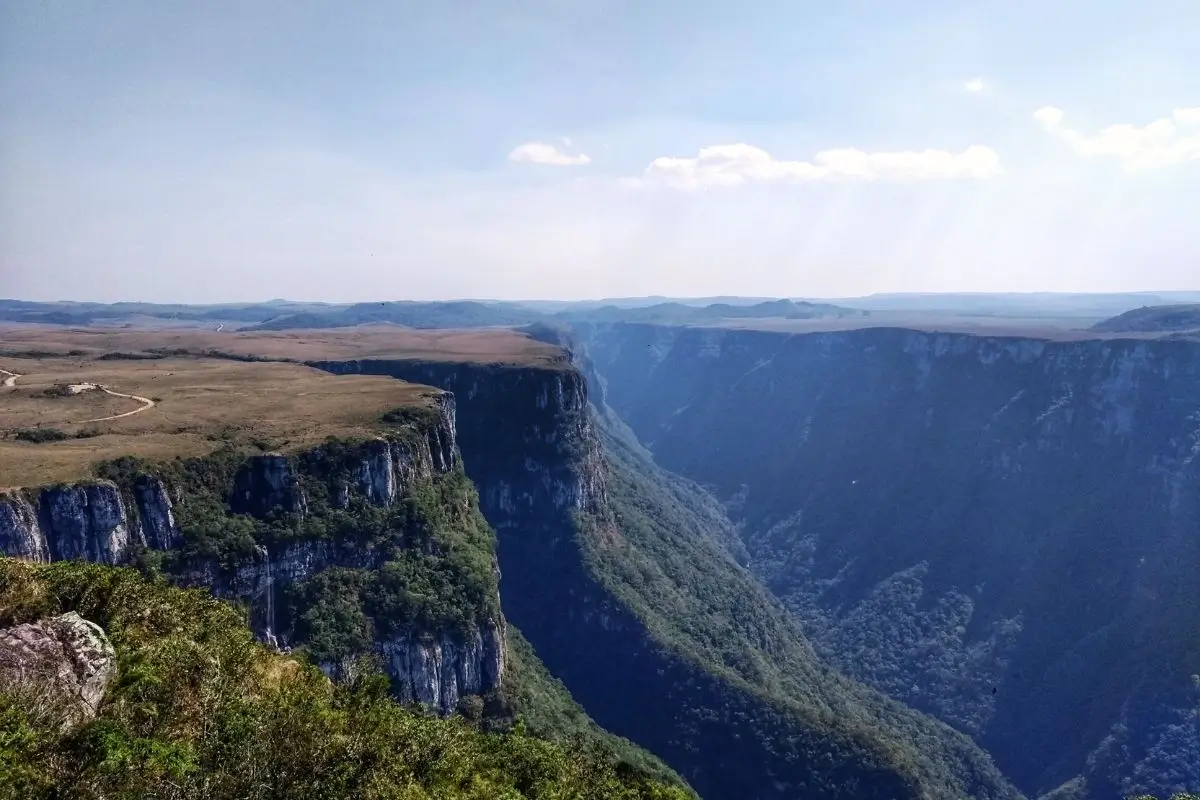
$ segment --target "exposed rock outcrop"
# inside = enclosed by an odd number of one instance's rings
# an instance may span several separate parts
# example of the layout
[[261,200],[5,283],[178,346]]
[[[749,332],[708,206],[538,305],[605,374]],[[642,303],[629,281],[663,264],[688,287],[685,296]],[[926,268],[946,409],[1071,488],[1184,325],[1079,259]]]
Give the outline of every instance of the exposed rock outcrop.
[[134,542],[127,519],[125,505],[116,485],[106,481],[46,487],[40,493],[39,513],[42,530],[50,544],[51,554],[55,561],[76,558],[107,564],[119,564],[126,561],[130,547]]
[[506,657],[503,626],[489,622],[465,635],[446,633],[436,637],[403,636],[386,639],[377,644],[400,701],[417,702],[437,709],[445,715],[456,711],[460,699],[466,694],[483,694],[500,685]]
[[[391,376],[448,390],[439,400],[439,420],[412,458],[413,466],[427,463],[440,472],[455,467],[460,437],[467,436],[472,454],[468,466],[470,475],[496,474],[502,461],[510,477],[485,484],[476,479],[484,507],[527,508],[544,493],[556,510],[599,508],[604,498],[604,478],[587,408],[587,385],[581,372],[570,368],[524,368],[482,364],[383,359],[311,363],[315,367],[339,374],[363,374]],[[472,410],[470,422],[460,432],[455,415],[459,404]],[[492,416],[500,404],[513,416],[500,426]],[[584,461],[580,470],[573,460],[569,466],[561,459],[565,452]],[[404,474],[409,468],[403,458],[397,457],[397,473]]]
[[358,488],[371,504],[378,505],[388,505],[396,495],[396,471],[394,465],[392,445],[386,439],[379,439],[363,445],[363,456],[356,475]]
[[307,499],[298,483],[293,465],[286,456],[279,454],[267,454],[248,458],[236,475],[229,505],[235,513],[246,513],[256,517],[265,517],[277,508],[289,513],[305,513],[307,509]]
[[142,539],[151,548],[163,550],[170,549],[178,544],[178,532],[175,521],[172,502],[161,479],[152,475],[139,475],[134,481],[134,490]]
[[[249,457],[235,469],[228,497],[230,512],[268,519],[277,510],[308,515],[310,502],[301,484],[301,476],[327,482],[331,506],[346,509],[356,494],[374,506],[388,506],[402,499],[418,482],[451,472],[458,467],[454,397],[440,392],[431,413],[415,415],[409,430],[336,449],[336,469],[331,469],[330,452],[321,447],[295,455],[269,454]],[[98,481],[0,493],[0,554],[40,562],[75,558],[110,564],[127,563],[137,545],[165,551],[179,546],[181,537],[171,493],[161,477],[143,472],[125,485],[126,495],[112,482]],[[172,564],[174,578],[183,585],[207,588],[219,597],[246,603],[252,628],[260,640],[278,646],[296,645],[282,628],[279,607],[288,586],[309,580],[328,567],[373,570],[390,555],[369,545],[330,537],[292,540],[257,546],[233,562],[200,556]],[[488,692],[499,686],[505,663],[504,624],[502,616],[468,631],[417,631],[376,641],[400,698],[425,703],[444,713],[454,712],[461,696]]]
[[107,481],[91,481],[50,486],[36,490],[0,492],[0,553],[35,562],[77,559],[109,564],[127,563],[133,547],[144,544],[163,549],[175,544],[177,534],[170,500],[158,478],[146,476],[139,480],[136,490],[137,515],[131,518],[121,493],[115,484]]
[[[841,752],[820,763],[808,760],[808,753],[826,749],[825,735],[770,706],[769,701],[701,668],[655,635],[622,597],[593,570],[592,547],[617,551],[629,547],[613,517],[606,464],[589,404],[584,374],[568,365],[537,367],[410,361],[329,362],[317,365],[330,371],[388,375],[453,391],[459,410],[458,438],[467,472],[479,490],[483,512],[498,535],[501,566],[505,572],[504,612],[526,635],[548,667],[601,725],[650,749],[674,767],[705,797],[721,799],[815,796],[846,780],[856,781],[853,797],[898,799],[926,796],[910,778],[879,764],[868,767]],[[970,796],[1000,798],[1013,796],[978,752],[971,750],[980,770]],[[429,655],[404,653],[419,672],[431,670]],[[712,559],[725,557],[714,543]]]
[[94,716],[117,671],[115,653],[103,630],[73,611],[59,616],[0,630],[0,688],[16,693],[26,703],[37,710],[60,718],[64,727],[69,728]]
[[48,562],[50,558],[50,549],[42,532],[35,509],[21,492],[6,492],[0,494],[0,553],[35,562]]

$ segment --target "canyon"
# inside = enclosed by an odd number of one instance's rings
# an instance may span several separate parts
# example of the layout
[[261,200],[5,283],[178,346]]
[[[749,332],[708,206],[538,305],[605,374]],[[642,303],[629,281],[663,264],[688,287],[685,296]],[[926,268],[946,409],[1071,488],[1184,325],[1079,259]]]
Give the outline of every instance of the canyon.
[[1076,341],[879,328],[831,333],[789,333],[619,325],[585,328],[577,334],[611,405],[662,465],[704,485],[727,509],[755,574],[789,609],[819,653],[847,673],[975,737],[1024,791],[1032,795],[1099,798],[1194,787],[1200,780],[1200,692],[1197,688],[1200,565],[1200,347],[1188,341],[1090,338]]
[[[381,334],[333,336],[308,345],[305,335],[230,334],[226,353],[176,334],[170,354],[147,352],[147,359],[233,359],[265,375],[283,367],[331,376],[329,409],[341,380],[381,413],[384,384],[410,387],[404,406],[353,432],[273,449],[265,442],[170,461],[116,458],[101,464],[90,478],[8,490],[0,499],[0,550],[27,561],[79,559],[150,569],[242,604],[260,641],[305,652],[333,678],[345,681],[364,652],[380,658],[396,697],[448,716],[477,696],[491,715],[521,683],[515,662],[525,659],[586,719],[658,756],[704,798],[847,797],[1098,798],[1194,787],[1200,748],[1196,598],[1200,596],[1200,347],[1191,341],[979,335],[881,327],[804,332],[580,322],[440,339],[438,347],[396,348]],[[436,601],[412,600],[406,588],[431,582]],[[519,336],[528,354],[506,357],[496,347]],[[125,354],[137,339],[114,332]],[[171,408],[170,396],[140,421]]]

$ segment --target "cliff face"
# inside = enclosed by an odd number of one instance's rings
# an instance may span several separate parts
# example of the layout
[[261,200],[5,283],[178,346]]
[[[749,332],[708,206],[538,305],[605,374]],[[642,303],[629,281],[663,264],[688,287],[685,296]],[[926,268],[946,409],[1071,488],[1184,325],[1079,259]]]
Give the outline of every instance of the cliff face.
[[757,575],[790,607],[822,653],[848,672],[974,736],[1025,789],[1044,792],[1083,773],[1090,796],[1105,797],[1199,786],[1200,743],[1184,724],[1200,707],[1190,681],[1200,663],[1197,647],[1200,541],[1200,346],[1183,341],[1041,341],[882,329],[801,335],[625,325],[582,330],[587,351],[606,381],[609,401],[663,465],[711,487],[739,523]]
[[[458,465],[453,397],[442,394],[433,413],[422,416],[407,434],[289,456],[270,454],[243,457],[228,466],[197,461],[192,468],[229,476],[227,496],[208,497],[190,472],[156,474],[154,465],[137,465],[121,472],[122,486],[108,479],[0,494],[0,553],[37,562],[76,559],[112,564],[129,563],[147,551],[163,551],[165,570],[183,585],[208,587],[218,596],[247,603],[252,627],[258,637],[278,646],[299,645],[296,616],[311,609],[284,607],[285,598],[331,569],[368,578],[385,573],[407,544],[431,554],[445,544],[434,541],[415,542],[412,524],[409,495],[440,480],[455,484]],[[393,606],[373,616],[368,638],[385,663],[399,699],[421,702],[450,714],[465,694],[484,694],[498,687],[506,664],[504,621],[498,612],[477,614],[469,624],[429,626],[430,615],[411,620]],[[216,553],[207,552],[196,537],[250,528],[255,539],[237,541]],[[453,488],[454,514],[466,525],[475,512],[469,490]],[[494,584],[482,605],[499,609]],[[336,660],[354,652],[333,654],[327,671],[336,672]],[[316,536],[304,525],[323,525]]]
[[[481,507],[498,536],[505,613],[528,637],[547,666],[601,725],[653,751],[677,770],[706,798],[825,796],[834,797],[1009,797],[1011,791],[982,757],[974,763],[976,783],[939,786],[892,763],[882,750],[828,720],[820,724],[785,700],[775,704],[745,682],[706,668],[670,641],[670,626],[686,624],[664,612],[650,624],[630,595],[711,580],[706,576],[663,573],[672,567],[633,560],[636,545],[624,537],[620,513],[608,486],[612,477],[589,404],[586,381],[579,370],[397,361],[351,361],[314,364],[333,372],[387,375],[452,390],[459,405],[459,441],[468,473],[480,491]],[[679,547],[693,548],[697,569],[733,577],[734,595],[747,596],[746,617],[774,613],[717,543],[696,530],[676,531]],[[610,559],[640,573],[640,588],[612,578],[601,565]],[[811,663],[811,680],[831,686],[827,668]],[[848,718],[868,711],[852,706],[823,712]],[[970,744],[953,743],[956,758],[973,759]],[[799,641],[785,623],[778,633]],[[711,617],[727,617],[725,610],[707,609]],[[683,602],[704,607],[705,598],[692,598]],[[935,741],[942,734],[925,730]]]
[[35,562],[46,562],[50,560],[49,546],[39,524],[35,506],[20,492],[0,492],[0,549],[4,554]]
[[133,541],[141,539],[140,529],[131,532],[121,494],[113,483],[95,482],[45,487],[32,499],[23,493],[10,492],[0,498],[0,538],[6,554],[34,561],[45,561],[76,558],[108,564],[118,564],[126,561]]
[[256,517],[264,517],[277,507],[286,513],[303,514],[307,512],[307,500],[298,483],[294,469],[286,457],[279,453],[250,457],[235,476],[233,490],[230,500],[230,508],[235,513],[249,514]]

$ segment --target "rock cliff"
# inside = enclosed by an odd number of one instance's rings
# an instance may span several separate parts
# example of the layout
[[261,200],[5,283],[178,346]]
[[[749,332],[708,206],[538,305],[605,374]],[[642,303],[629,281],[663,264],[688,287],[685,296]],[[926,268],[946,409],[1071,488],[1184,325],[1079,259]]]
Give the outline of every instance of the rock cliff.
[[1089,798],[1195,788],[1200,747],[1194,734],[1181,735],[1180,719],[1194,719],[1200,704],[1190,683],[1200,664],[1197,642],[1200,545],[1200,345],[1184,341],[1107,340],[1063,341],[882,329],[806,334],[623,325],[580,330],[588,353],[606,382],[609,401],[663,465],[710,487],[738,523],[755,572],[797,616],[821,653],[843,669],[914,706],[934,713],[982,742],[1024,789],[1040,794],[1084,774]]
[[0,553],[35,562],[48,562],[50,558],[50,549],[39,523],[35,506],[23,493],[11,491],[0,493]]
[[[277,647],[305,644],[300,615],[312,611],[284,601],[330,570],[369,582],[393,573],[407,546],[421,551],[422,560],[413,569],[438,569],[438,581],[468,581],[465,592],[476,599],[473,607],[424,611],[412,618],[394,603],[370,613],[368,641],[383,658],[398,697],[451,713],[465,694],[485,694],[499,687],[506,659],[505,631],[495,587],[496,571],[485,527],[468,546],[483,548],[493,563],[489,574],[445,577],[438,556],[454,558],[457,541],[441,540],[409,499],[413,492],[441,492],[454,508],[427,510],[474,531],[475,501],[461,469],[457,450],[454,397],[441,393],[429,411],[403,413],[395,432],[362,442],[334,443],[299,454],[219,455],[178,466],[117,462],[106,471],[116,480],[97,480],[0,494],[0,553],[35,562],[80,559],[108,564],[130,563],[148,552],[163,552],[163,568],[183,585],[208,587],[217,595],[246,603],[254,632]],[[373,585],[361,602],[381,604],[383,591]],[[350,650],[327,655],[331,659],[356,655]],[[227,486],[224,496],[212,485]]]
[[0,496],[0,541],[6,554],[34,561],[45,561],[76,558],[108,564],[117,564],[127,562],[131,546],[142,537],[139,529],[131,532],[124,502],[118,488],[110,482],[101,481],[43,487],[33,492],[10,491]]
[[[409,361],[365,360],[313,364],[333,372],[387,375],[449,389],[458,400],[459,441],[467,471],[479,489],[482,509],[498,536],[505,614],[524,632],[548,667],[601,725],[651,750],[677,770],[706,798],[866,797],[1013,797],[1012,791],[977,750],[927,719],[914,721],[926,748],[942,760],[941,772],[894,762],[901,718],[912,713],[897,707],[871,710],[861,688],[849,687],[812,659],[806,645],[714,539],[685,525],[649,535],[654,541],[635,541],[624,527],[636,505],[660,501],[639,497],[626,506],[617,505],[609,486],[612,474],[588,399],[588,384],[579,369]],[[704,595],[722,583],[723,596],[744,598],[742,623],[752,629],[764,615],[777,627],[751,631],[759,646],[807,659],[797,682],[811,681],[810,695],[827,692],[820,713],[796,699],[769,699],[766,685],[754,686],[727,669],[701,663],[693,648],[714,631],[685,630],[685,626],[729,623],[732,610],[713,606]],[[651,548],[688,551],[687,567],[658,560]],[[881,739],[867,737],[849,721],[864,714]],[[688,607],[664,608],[659,593],[667,593]],[[684,491],[677,498],[684,514],[693,498]],[[683,619],[686,614],[702,614],[705,622]]]

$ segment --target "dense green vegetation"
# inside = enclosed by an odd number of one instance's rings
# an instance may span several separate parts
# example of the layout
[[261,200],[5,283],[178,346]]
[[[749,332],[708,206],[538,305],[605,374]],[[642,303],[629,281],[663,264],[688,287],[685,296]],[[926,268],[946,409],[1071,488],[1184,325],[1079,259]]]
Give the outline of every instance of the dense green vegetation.
[[[375,361],[380,372],[454,391],[458,405],[458,440],[469,475],[479,487],[484,512],[498,533],[506,617],[521,629],[545,664],[600,725],[645,747],[677,770],[701,795],[712,800],[807,797],[902,800],[906,798],[1012,798],[1018,795],[968,738],[842,678],[816,659],[785,614],[735,561],[736,537],[720,506],[695,485],[659,471],[645,453],[618,453],[615,441],[598,448],[581,374],[578,370],[496,369],[473,365]],[[539,339],[557,341],[556,331],[527,329]]]
[[[127,457],[98,466],[97,475],[118,483],[127,499],[126,508],[136,510],[135,485],[140,476],[153,475],[163,480],[177,500],[173,508],[180,537],[178,547],[164,553],[148,551],[142,554],[141,565],[184,577],[206,562],[215,562],[228,575],[250,562],[260,546],[274,554],[289,547],[322,547],[332,568],[280,589],[280,624],[291,641],[309,647],[317,660],[332,660],[361,652],[374,637],[412,630],[465,630],[499,614],[493,534],[478,511],[474,488],[460,469],[418,478],[391,506],[372,505],[359,493],[347,492],[345,508],[336,507],[332,499],[349,482],[353,468],[365,458],[365,443],[331,439],[323,446],[290,459],[290,466],[305,500],[304,513],[279,506],[256,514],[233,512],[230,493],[251,454],[244,448],[228,447],[208,456],[151,464]],[[393,446],[405,447],[404,431],[389,435]],[[408,423],[425,415],[416,411],[394,421]]]
[[[737,691],[743,691],[762,702],[750,713],[749,729],[763,737],[762,747],[776,748],[781,724],[798,749],[815,748],[808,756],[815,764],[830,757],[864,765],[888,764],[938,796],[1004,797],[1015,795],[988,758],[964,736],[830,670],[816,656],[783,609],[722,549],[728,535],[722,528],[720,512],[699,488],[656,467],[638,446],[608,424],[601,432],[608,465],[610,503],[621,538],[619,546],[609,546],[596,528],[603,520],[583,521],[594,528],[584,540],[596,575],[630,608],[658,641]],[[772,721],[776,714],[787,722]]]
[[1012,780],[1031,794],[1055,791],[1055,800],[1099,800],[1200,786],[1199,704],[1189,678],[1200,670],[1197,605],[1200,553],[1194,399],[1200,395],[1200,349],[1182,342],[1125,341],[1067,342],[880,329],[804,335],[615,325],[585,341],[612,405],[652,449],[657,462],[710,488],[736,518],[755,576],[784,604],[823,659],[846,673],[973,736]]
[[131,570],[68,562],[38,567],[6,559],[0,561],[0,628],[72,610],[104,627],[116,650],[119,671],[96,718],[74,731],[63,732],[53,714],[40,714],[27,699],[36,686],[0,693],[0,797],[27,800],[58,798],[357,798],[515,800],[520,798],[620,800],[685,798],[687,791],[640,778],[587,745],[561,746],[531,737],[521,727],[504,734],[479,732],[462,719],[441,720],[414,714],[389,700],[387,678],[365,670],[348,686],[332,686],[316,668],[270,652],[256,643],[235,610],[198,590],[186,591],[147,581]]
[[609,754],[617,761],[619,769],[647,776],[663,783],[682,785],[680,777],[660,760],[628,740],[604,730],[575,702],[562,682],[551,675],[539,659],[528,641],[511,625],[508,630],[508,659],[502,687],[495,697],[490,698],[484,723],[488,729],[504,730],[519,720],[530,734],[559,742],[567,742]]
[[61,441],[71,438],[69,434],[57,428],[49,427],[36,427],[32,428],[25,428],[16,430],[13,435],[16,440],[37,444],[51,442]]
[[[474,487],[460,469],[413,481],[390,506],[373,505],[354,491],[345,496],[346,508],[336,507],[333,497],[361,463],[368,443],[331,439],[324,445],[289,459],[307,501],[304,515],[275,508],[260,516],[231,512],[229,493],[240,470],[257,449],[231,446],[204,458],[152,464],[128,458],[100,465],[97,474],[122,486],[128,509],[136,509],[135,486],[140,476],[154,474],[169,487],[182,540],[169,552],[146,550],[138,558],[143,570],[195,583],[198,565],[215,561],[226,576],[255,563],[255,547],[278,553],[297,548],[318,548],[328,565],[306,578],[279,584],[273,632],[316,663],[334,663],[373,652],[376,641],[394,634],[472,629],[482,621],[499,619],[498,594],[494,564],[495,537],[481,516]],[[502,733],[521,722],[532,735],[610,754],[620,768],[681,785],[680,778],[646,752],[598,727],[542,665],[526,641],[510,626],[507,633],[508,653],[502,687],[483,697],[463,697],[459,711],[485,730]],[[410,435],[437,422],[435,411],[423,408],[403,408],[383,415],[392,446],[419,445]]]

